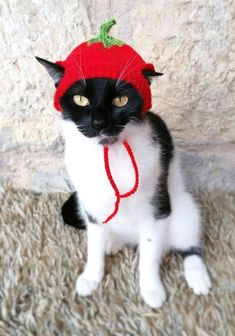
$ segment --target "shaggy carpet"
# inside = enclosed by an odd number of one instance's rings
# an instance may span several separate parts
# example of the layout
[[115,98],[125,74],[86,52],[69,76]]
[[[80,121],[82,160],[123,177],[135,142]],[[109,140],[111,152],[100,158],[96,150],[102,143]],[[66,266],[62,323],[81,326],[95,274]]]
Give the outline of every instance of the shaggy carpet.
[[43,335],[94,335],[98,336],[115,335],[163,335],[178,336],[235,335],[235,274],[234,270],[235,262],[235,208],[234,195],[217,193],[196,193],[198,200],[201,205],[204,224],[205,257],[213,282],[213,288],[208,297],[197,296],[187,287],[183,275],[181,256],[172,253],[164,258],[162,265],[162,278],[168,294],[168,299],[161,309],[153,310],[144,304],[139,294],[137,266],[138,256],[135,250],[126,248],[115,256],[107,258],[106,275],[97,292],[89,298],[78,297],[75,292],[76,277],[83,269],[86,257],[86,242],[85,233],[64,225],[60,216],[60,209],[63,202],[68,198],[68,194],[36,194],[26,191],[17,191],[7,188],[0,193],[0,335]]

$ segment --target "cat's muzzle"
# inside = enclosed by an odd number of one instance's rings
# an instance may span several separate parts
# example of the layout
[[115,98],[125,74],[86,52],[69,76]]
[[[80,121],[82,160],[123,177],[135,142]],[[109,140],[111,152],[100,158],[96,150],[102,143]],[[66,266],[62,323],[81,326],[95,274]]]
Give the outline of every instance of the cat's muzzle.
[[117,135],[113,135],[107,134],[108,133],[104,130],[101,130],[99,136],[98,135],[99,139],[99,144],[104,145],[110,145],[114,143],[118,140],[118,136]]

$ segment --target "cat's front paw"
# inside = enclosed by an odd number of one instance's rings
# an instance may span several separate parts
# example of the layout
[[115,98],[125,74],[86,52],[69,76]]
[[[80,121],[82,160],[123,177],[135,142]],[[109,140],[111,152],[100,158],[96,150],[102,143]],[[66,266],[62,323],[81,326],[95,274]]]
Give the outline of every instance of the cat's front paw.
[[76,290],[77,294],[84,297],[85,296],[87,296],[91,295],[94,290],[96,290],[99,284],[99,282],[89,278],[85,273],[83,273],[79,276],[78,277],[76,283]]
[[146,304],[150,306],[152,308],[160,308],[165,301],[166,299],[166,293],[164,288],[161,282],[158,282],[152,289],[148,288],[141,288],[141,294]]
[[206,295],[208,294],[211,287],[211,281],[205,265],[200,257],[196,256],[190,256],[185,259],[184,264],[184,268],[185,278],[189,287],[193,289],[194,293],[198,295]]

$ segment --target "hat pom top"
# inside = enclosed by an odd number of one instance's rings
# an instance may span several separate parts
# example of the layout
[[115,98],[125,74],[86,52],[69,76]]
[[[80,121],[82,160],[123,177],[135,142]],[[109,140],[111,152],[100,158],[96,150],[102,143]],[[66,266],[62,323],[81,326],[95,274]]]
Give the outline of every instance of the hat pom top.
[[102,42],[105,48],[109,48],[115,45],[119,46],[120,47],[124,44],[123,41],[116,39],[111,36],[109,36],[109,31],[111,30],[112,26],[116,24],[116,23],[115,19],[113,19],[109,20],[101,25],[99,33],[97,37],[89,40],[87,43],[90,45],[94,43],[101,42]]

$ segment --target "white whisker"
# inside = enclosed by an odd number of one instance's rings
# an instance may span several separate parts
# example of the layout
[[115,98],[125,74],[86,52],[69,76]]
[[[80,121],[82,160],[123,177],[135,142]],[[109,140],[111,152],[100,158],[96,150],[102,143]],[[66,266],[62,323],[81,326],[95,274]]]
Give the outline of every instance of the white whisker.
[[80,72],[81,76],[82,76],[82,80],[81,80],[84,86],[86,86],[86,82],[82,69],[80,65],[77,61],[75,57],[73,57],[73,59],[75,63],[78,68],[78,69],[75,67],[73,68],[77,71],[79,68]]
[[132,58],[130,57],[123,69],[120,74],[118,78],[116,83],[116,87],[118,86],[125,73],[128,68],[133,62],[137,56],[138,55],[134,55]]
[[123,88],[123,87],[128,85],[128,82],[124,82],[120,83],[117,87],[116,85],[116,89],[118,89]]

